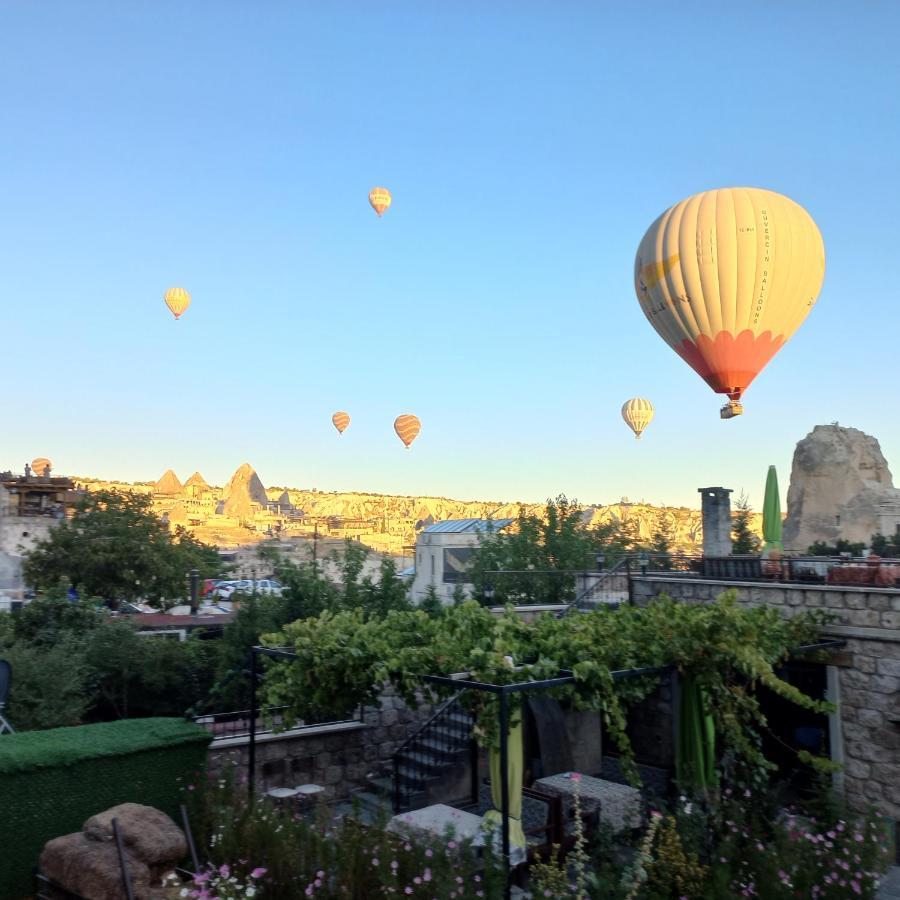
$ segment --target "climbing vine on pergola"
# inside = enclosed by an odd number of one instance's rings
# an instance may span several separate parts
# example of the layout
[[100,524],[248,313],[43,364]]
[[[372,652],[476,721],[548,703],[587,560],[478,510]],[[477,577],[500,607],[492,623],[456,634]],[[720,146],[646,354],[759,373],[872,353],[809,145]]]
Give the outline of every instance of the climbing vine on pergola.
[[[622,754],[624,767],[636,777],[626,726],[626,707],[654,690],[659,678],[652,676],[617,681],[611,674],[614,670],[671,666],[702,688],[715,724],[720,751],[761,778],[771,767],[759,750],[758,729],[765,723],[753,690],[759,684],[801,707],[828,713],[831,705],[810,698],[775,673],[796,647],[817,643],[824,618],[819,611],[808,611],[788,619],[770,607],[739,607],[733,595],[727,594],[707,605],[679,603],[664,597],[643,608],[603,609],[561,618],[545,614],[528,623],[509,609],[500,617],[472,602],[445,609],[438,617],[419,611],[396,611],[376,620],[357,610],[297,621],[263,640],[268,647],[289,647],[296,656],[268,667],[263,695],[270,706],[286,706],[289,715],[301,719],[376,702],[385,685],[390,683],[410,706],[451,690],[423,684],[422,676],[465,672],[474,679],[499,685],[554,677],[560,670],[571,670],[575,680],[553,692],[579,709],[600,711],[607,731]],[[496,698],[483,694],[464,697],[477,720],[476,736],[484,746],[498,746]]]

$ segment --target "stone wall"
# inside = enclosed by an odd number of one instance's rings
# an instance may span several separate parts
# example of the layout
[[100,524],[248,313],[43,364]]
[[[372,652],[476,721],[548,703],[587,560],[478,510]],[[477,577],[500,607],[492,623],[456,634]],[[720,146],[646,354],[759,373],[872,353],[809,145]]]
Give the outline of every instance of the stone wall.
[[[365,786],[368,775],[388,770],[394,752],[434,711],[428,703],[412,710],[390,689],[380,698],[380,706],[364,708],[362,722],[326,725],[278,734],[261,734],[256,743],[256,787],[262,791],[277,787],[291,787],[311,783],[326,787],[325,800],[344,799],[355,789]],[[239,774],[246,773],[249,760],[249,741],[245,738],[235,738],[214,742],[210,747],[208,762],[210,771],[219,772],[232,765],[239,767]]]
[[846,640],[846,647],[834,656],[834,666],[829,667],[829,697],[839,704],[839,715],[831,718],[832,757],[845,765],[840,779],[849,802],[858,809],[873,803],[894,820],[900,820],[900,589],[885,589],[718,581],[649,575],[632,577],[632,599],[640,606],[661,593],[686,602],[710,602],[726,590],[734,589],[741,604],[774,606],[788,615],[807,609],[825,609],[837,616],[838,622],[826,629],[827,636]]

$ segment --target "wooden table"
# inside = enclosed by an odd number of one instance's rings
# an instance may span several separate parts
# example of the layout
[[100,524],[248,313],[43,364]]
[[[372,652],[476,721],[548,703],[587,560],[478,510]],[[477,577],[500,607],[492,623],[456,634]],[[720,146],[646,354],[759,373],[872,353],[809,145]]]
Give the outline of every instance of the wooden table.
[[581,774],[578,781],[570,777],[576,773],[562,773],[536,780],[535,787],[545,792],[561,798],[563,802],[565,820],[574,818],[574,800],[576,789],[579,794],[582,814],[599,813],[599,819],[613,828],[616,832],[642,826],[642,798],[639,790],[633,787]]

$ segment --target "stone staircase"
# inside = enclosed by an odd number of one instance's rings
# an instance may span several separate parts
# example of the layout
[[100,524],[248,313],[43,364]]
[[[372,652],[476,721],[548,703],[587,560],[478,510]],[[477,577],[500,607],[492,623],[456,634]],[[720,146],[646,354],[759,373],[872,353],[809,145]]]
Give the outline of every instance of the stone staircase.
[[439,706],[430,719],[398,748],[393,757],[391,769],[369,777],[366,787],[354,792],[349,803],[342,804],[335,810],[339,813],[352,814],[363,821],[369,822],[433,804],[470,805],[477,802],[476,781],[477,757],[472,736],[473,718],[462,708],[457,695]]

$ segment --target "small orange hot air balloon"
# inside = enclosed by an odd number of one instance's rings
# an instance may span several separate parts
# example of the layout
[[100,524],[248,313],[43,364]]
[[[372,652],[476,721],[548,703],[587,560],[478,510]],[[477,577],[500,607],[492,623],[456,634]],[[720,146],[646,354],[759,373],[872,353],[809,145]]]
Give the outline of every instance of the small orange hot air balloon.
[[391,205],[392,199],[390,191],[382,187],[375,187],[369,193],[369,200],[370,204],[380,218]]
[[421,424],[417,416],[410,414],[402,414],[395,419],[394,426],[394,430],[405,446],[407,450],[420,432]]
[[50,471],[52,468],[52,463],[50,459],[43,457],[39,457],[32,460],[31,465],[31,469],[33,474],[40,477],[44,476],[46,472]]
[[338,411],[333,414],[332,419],[333,424],[340,434],[350,425],[350,416],[346,412]]
[[166,291],[164,297],[165,303],[176,319],[179,319],[187,309],[191,302],[191,297],[189,292],[183,288],[177,287],[173,287]]

